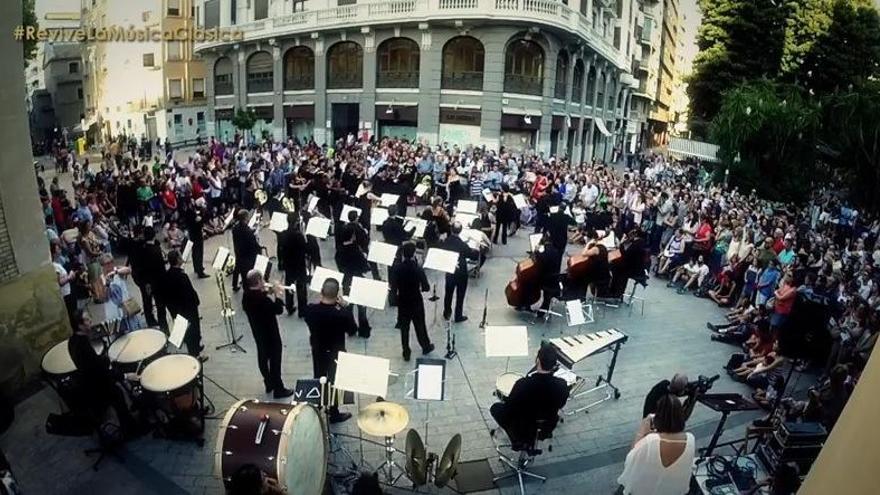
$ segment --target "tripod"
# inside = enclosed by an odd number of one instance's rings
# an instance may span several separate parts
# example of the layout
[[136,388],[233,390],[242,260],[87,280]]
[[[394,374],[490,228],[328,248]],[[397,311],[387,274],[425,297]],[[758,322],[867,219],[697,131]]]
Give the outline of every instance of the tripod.
[[226,334],[229,340],[227,343],[217,346],[216,350],[227,348],[231,348],[233,352],[239,351],[243,353],[248,352],[237,343],[243,338],[243,335],[236,336],[234,320],[235,311],[232,307],[231,300],[226,289],[224,277],[231,271],[230,265],[234,266],[233,262],[227,261],[223,270],[218,271],[215,276],[220,297],[221,307],[221,316],[223,320]]

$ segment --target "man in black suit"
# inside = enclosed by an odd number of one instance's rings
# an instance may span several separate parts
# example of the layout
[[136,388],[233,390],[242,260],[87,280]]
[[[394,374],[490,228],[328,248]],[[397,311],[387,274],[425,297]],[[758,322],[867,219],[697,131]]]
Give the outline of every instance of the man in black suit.
[[479,259],[479,252],[469,247],[465,241],[459,237],[463,229],[459,222],[455,222],[451,228],[451,232],[439,247],[442,249],[459,253],[458,264],[455,272],[451,274],[446,274],[444,302],[444,319],[448,320],[452,314],[452,300],[454,292],[456,300],[454,321],[458,323],[466,321],[468,316],[463,315],[463,304],[466,293],[468,280],[467,259]]
[[400,322],[401,342],[404,360],[409,362],[411,354],[409,343],[409,333],[410,321],[413,324],[418,342],[422,348],[423,354],[428,354],[435,349],[428,336],[425,319],[425,311],[421,292],[426,292],[431,289],[423,269],[414,258],[416,248],[414,243],[407,242],[401,247],[402,255],[402,260],[396,264],[393,272],[398,303],[398,321]]
[[[297,304],[300,309],[299,317],[303,318],[303,310],[307,303],[307,245],[307,241],[301,230],[299,219],[297,213],[287,213],[288,229],[278,234],[277,253],[280,268],[285,274],[285,284],[290,285],[295,283]],[[286,291],[285,298],[285,305],[288,315],[292,315],[298,308],[293,304],[294,294],[290,291]]]
[[[346,334],[352,335],[357,329],[351,313],[344,309],[340,297],[340,284],[336,279],[330,278],[323,283],[320,302],[308,305],[305,317],[309,330],[313,361],[314,378],[326,377],[332,383],[335,379],[336,361],[339,351],[345,351],[345,342]],[[340,413],[337,406],[333,405],[330,409],[329,422],[334,423],[345,421],[351,417],[351,413]]]
[[543,312],[549,310],[550,304],[553,297],[559,297],[559,275],[563,251],[557,248],[549,234],[545,233],[536,254],[536,262],[539,269],[542,294],[542,303],[540,308]]
[[[143,231],[143,242],[136,246],[129,258],[129,263],[132,269],[132,275],[141,292],[143,304],[143,309],[148,326],[155,327],[157,326],[164,330],[168,329],[164,291],[163,283],[166,271],[165,260],[161,247],[155,237],[155,231],[153,227],[145,227]],[[156,311],[155,317],[153,313],[154,303]]]
[[203,227],[205,222],[206,208],[206,202],[204,198],[199,198],[192,205],[188,207],[184,213],[184,219],[188,234],[188,238],[193,244],[191,256],[195,273],[201,279],[209,277],[204,271],[203,263],[204,253],[204,240]]
[[273,392],[273,397],[279,399],[291,396],[293,391],[285,387],[281,377],[282,343],[277,318],[284,310],[283,289],[277,284],[274,289],[274,299],[270,298],[265,290],[263,275],[255,269],[251,269],[247,274],[245,281],[246,288],[242,301],[242,307],[249,322],[257,349],[258,366],[263,377],[266,393]]
[[545,421],[544,429],[545,433],[552,431],[558,421],[558,412],[565,404],[569,396],[569,389],[567,383],[553,374],[557,366],[557,353],[554,348],[543,343],[537,354],[535,372],[516,381],[507,399],[490,406],[490,413],[496,421],[507,433],[513,444],[519,444],[534,439],[537,420]]
[[247,273],[253,268],[261,249],[255,233],[248,225],[249,214],[249,210],[240,210],[236,216],[237,220],[235,225],[232,230],[233,249],[236,260],[232,283],[234,292],[239,290],[239,275],[243,280]]
[[[412,238],[416,228],[407,231],[404,227],[404,219],[398,215],[397,205],[391,205],[388,209],[388,218],[382,223],[381,230],[385,242],[399,247],[406,241]],[[390,303],[393,307],[397,305],[396,294],[396,290],[393,284],[392,267],[388,267],[389,288],[391,296]],[[396,262],[400,260],[400,253],[399,249],[395,261]]]
[[[341,226],[337,233],[337,238],[341,241],[336,252],[336,261],[337,267],[344,275],[342,283],[344,295],[350,291],[352,280],[355,276],[361,277],[370,268],[366,256],[357,242],[355,230],[358,227],[354,221]],[[357,333],[361,338],[370,338],[371,329],[364,306],[358,305],[358,318]],[[349,305],[348,310],[353,313],[353,306]]]
[[183,263],[182,256],[175,249],[168,253],[169,268],[165,276],[165,293],[170,311],[173,317],[180,315],[188,321],[189,325],[184,337],[188,352],[191,356],[198,357],[203,349],[201,342],[200,317],[198,309],[200,302],[198,295],[182,267]]
[[546,222],[546,225],[542,233],[547,233],[550,237],[550,241],[555,248],[561,252],[564,252],[568,241],[568,227],[575,224],[573,218],[566,213],[563,205],[552,206],[550,210],[557,209],[551,212]]

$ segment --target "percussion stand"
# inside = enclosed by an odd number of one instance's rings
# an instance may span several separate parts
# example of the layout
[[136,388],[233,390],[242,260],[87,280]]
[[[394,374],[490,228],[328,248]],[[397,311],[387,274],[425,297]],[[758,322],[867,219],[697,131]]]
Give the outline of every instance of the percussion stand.
[[235,327],[234,318],[235,312],[232,306],[226,290],[224,277],[226,272],[223,270],[216,274],[216,278],[220,294],[221,306],[221,314],[224,324],[225,332],[229,341],[216,347],[216,350],[227,348],[231,348],[233,352],[239,351],[243,353],[247,352],[244,348],[240,346],[239,341],[244,337],[241,335],[235,336]]
[[[405,470],[399,466],[393,458],[393,454],[398,451],[393,447],[394,440],[394,436],[384,437],[385,455],[385,460],[376,470],[375,472],[384,471],[386,483],[392,486],[405,474]],[[395,467],[401,472],[395,477],[393,471]]]
[[455,337],[455,333],[452,327],[452,320],[445,320],[444,325],[445,323],[447,345],[446,346],[447,352],[445,355],[445,359],[452,359],[457,355]]
[[[339,434],[332,432],[328,427],[329,445],[329,454],[335,456],[336,452],[341,452],[348,460],[350,464],[343,468],[344,472],[339,476],[347,478],[353,476],[357,476],[359,473],[357,465],[351,452],[344,446],[339,437]],[[322,392],[321,399],[321,409],[329,425],[330,406],[332,402],[336,400],[336,391],[333,386],[323,376],[321,379]]]

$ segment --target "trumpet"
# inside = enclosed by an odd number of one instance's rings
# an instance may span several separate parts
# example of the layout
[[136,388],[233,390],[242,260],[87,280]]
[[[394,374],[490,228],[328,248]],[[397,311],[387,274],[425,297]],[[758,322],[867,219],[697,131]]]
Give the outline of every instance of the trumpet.
[[281,202],[283,207],[287,212],[291,213],[295,212],[296,208],[296,207],[295,203],[293,199],[286,196],[282,198]]

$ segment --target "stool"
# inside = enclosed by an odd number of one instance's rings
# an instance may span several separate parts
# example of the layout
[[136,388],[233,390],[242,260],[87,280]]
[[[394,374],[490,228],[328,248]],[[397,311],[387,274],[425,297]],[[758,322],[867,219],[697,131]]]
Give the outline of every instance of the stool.
[[628,305],[630,309],[630,315],[632,315],[632,306],[635,301],[639,301],[641,304],[641,315],[644,316],[645,298],[641,297],[635,295],[636,291],[640,285],[643,289],[643,293],[647,286],[648,277],[646,273],[639,276],[629,278],[633,283],[632,288],[628,294],[623,294],[622,303]]
[[[552,438],[552,430],[556,427],[545,427],[546,422],[542,420],[536,420],[537,426],[534,437],[528,440],[519,442],[512,439],[510,444],[496,446],[496,451],[500,457],[498,461],[512,469],[492,479],[494,484],[503,479],[517,477],[521,495],[525,495],[524,478],[529,477],[545,482],[547,477],[539,475],[527,469],[537,456],[543,453],[542,449],[537,447],[540,441]],[[518,452],[518,457],[514,458],[505,454],[501,449],[502,447],[509,448],[514,452]],[[552,445],[548,445],[547,450],[552,452]],[[494,437],[495,429],[489,433]]]

